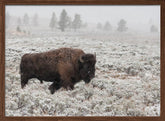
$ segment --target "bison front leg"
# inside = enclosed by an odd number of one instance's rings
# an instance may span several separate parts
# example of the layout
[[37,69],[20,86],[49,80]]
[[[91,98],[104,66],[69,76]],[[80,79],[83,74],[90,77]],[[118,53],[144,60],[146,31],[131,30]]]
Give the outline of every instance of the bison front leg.
[[40,80],[40,83],[43,84],[43,80]]
[[26,76],[22,75],[21,76],[21,88],[23,89],[28,82],[28,78]]
[[74,89],[74,85],[72,84],[71,83],[68,87],[68,90],[73,90]]
[[60,84],[59,84],[55,82],[53,82],[49,87],[48,89],[50,90],[51,94],[54,94],[55,90],[61,89],[60,88]]

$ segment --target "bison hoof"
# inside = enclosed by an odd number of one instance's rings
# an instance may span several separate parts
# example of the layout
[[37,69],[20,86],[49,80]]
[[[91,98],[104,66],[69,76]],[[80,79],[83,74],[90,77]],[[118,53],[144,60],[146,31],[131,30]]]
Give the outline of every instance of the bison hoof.
[[67,87],[67,90],[73,90],[74,88],[74,86],[71,86]]
[[55,90],[50,90],[50,93],[53,94],[54,94]]
[[21,83],[21,88],[23,89],[24,88],[26,84],[25,83]]
[[52,86],[54,85],[50,85],[48,89],[49,89],[51,94],[54,94],[55,90],[56,89]]
[[41,79],[40,83],[43,84],[43,81]]

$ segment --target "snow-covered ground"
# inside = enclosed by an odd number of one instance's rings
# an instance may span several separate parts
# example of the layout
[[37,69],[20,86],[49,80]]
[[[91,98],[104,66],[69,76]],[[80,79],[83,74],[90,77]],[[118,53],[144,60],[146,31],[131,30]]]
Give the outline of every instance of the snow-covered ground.
[[[160,114],[160,38],[158,34],[154,33],[147,33],[143,34],[133,33],[111,33],[89,32],[63,32],[65,33],[57,32],[48,32],[43,31],[28,35],[23,35],[19,34],[15,35],[6,35],[6,60],[5,69],[6,75],[5,79],[6,97],[6,116],[159,116]],[[97,59],[96,68],[96,77],[87,85],[82,81],[76,84],[74,90],[70,91],[62,88],[52,95],[48,89],[50,82],[45,82],[41,85],[38,79],[30,79],[28,85],[23,89],[21,89],[19,70],[19,67],[21,56],[26,53],[41,52],[47,51],[53,49],[61,48],[62,47],[69,47],[82,49],[87,53],[92,53],[96,52]]]

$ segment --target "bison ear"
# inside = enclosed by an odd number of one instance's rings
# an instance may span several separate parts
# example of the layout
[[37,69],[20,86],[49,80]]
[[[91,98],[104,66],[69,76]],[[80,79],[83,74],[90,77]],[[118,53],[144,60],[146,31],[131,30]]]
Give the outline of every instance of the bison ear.
[[81,63],[84,63],[84,59],[82,54],[79,59]]

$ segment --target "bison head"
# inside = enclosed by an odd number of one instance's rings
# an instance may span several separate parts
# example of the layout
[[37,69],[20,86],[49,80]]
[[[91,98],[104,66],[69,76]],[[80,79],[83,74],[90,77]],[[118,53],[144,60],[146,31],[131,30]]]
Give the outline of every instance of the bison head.
[[83,54],[85,55],[81,55],[79,59],[79,70],[81,78],[86,82],[84,83],[89,83],[92,78],[94,78],[95,74],[95,67],[96,59],[96,55],[90,54]]

